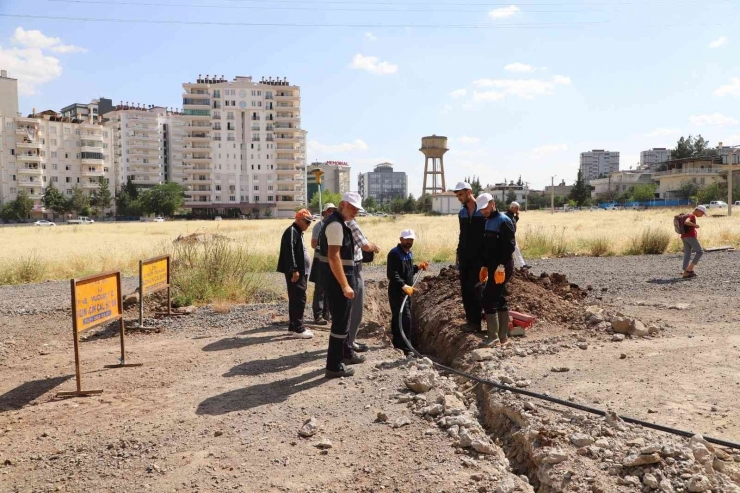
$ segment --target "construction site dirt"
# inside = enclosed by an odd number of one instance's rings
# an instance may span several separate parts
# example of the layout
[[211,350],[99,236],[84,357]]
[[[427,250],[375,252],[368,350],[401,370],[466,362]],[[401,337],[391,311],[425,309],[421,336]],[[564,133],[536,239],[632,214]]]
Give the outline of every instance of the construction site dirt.
[[[103,370],[118,357],[117,332],[104,328],[84,335],[81,344],[82,381],[105,392],[97,397],[54,400],[55,392],[75,387],[70,314],[58,305],[70,287],[65,283],[0,288],[0,489],[4,491],[283,491],[341,492],[354,491],[444,492],[589,491],[740,491],[740,453],[695,439],[686,439],[497,390],[431,369],[427,361],[407,359],[389,347],[390,316],[383,267],[368,268],[363,337],[372,348],[352,379],[329,381],[322,378],[328,332],[316,330],[314,340],[296,340],[286,335],[287,302],[200,308],[186,317],[145,321],[160,328],[160,333],[129,333],[126,358],[145,367]],[[706,435],[740,442],[740,423],[735,411],[740,405],[740,339],[737,285],[721,281],[740,278],[740,253],[706,254],[698,280],[674,283],[676,257],[644,257],[534,261],[533,275],[515,277],[510,286],[510,308],[538,316],[536,324],[510,348],[481,351],[478,346],[485,334],[464,334],[456,271],[438,265],[422,279],[414,296],[415,344],[433,359],[498,382]],[[33,308],[15,309],[32,296]],[[135,318],[135,306],[126,317]]]

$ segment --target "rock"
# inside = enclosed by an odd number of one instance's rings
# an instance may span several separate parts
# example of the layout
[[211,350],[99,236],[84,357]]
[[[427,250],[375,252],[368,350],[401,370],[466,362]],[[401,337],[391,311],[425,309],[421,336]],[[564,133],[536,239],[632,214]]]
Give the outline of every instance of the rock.
[[642,481],[644,485],[652,489],[656,489],[659,487],[659,483],[656,477],[652,474],[646,473],[643,477]]
[[627,355],[625,353],[621,353],[620,355],[620,359],[627,359]]
[[471,446],[477,452],[482,454],[491,455],[496,453],[496,449],[494,445],[487,439],[483,439],[477,438],[479,439],[474,439]]
[[629,455],[623,459],[622,464],[625,467],[634,467],[641,466],[658,463],[661,461],[660,455],[656,453],[641,455]]
[[483,348],[479,349],[475,349],[470,353],[475,361],[485,361],[492,360],[495,355],[495,350],[490,348]]
[[567,454],[560,449],[550,449],[542,459],[542,462],[546,464],[557,464],[566,461],[568,458]]
[[712,486],[708,478],[702,475],[694,475],[689,479],[688,486],[688,492],[703,492],[711,490]]
[[137,305],[139,302],[140,297],[138,291],[129,294],[124,296],[122,303],[125,310],[126,309],[131,308]]
[[640,451],[641,454],[652,454],[658,452],[660,452],[661,448],[660,445],[655,444],[651,444],[642,448]]
[[627,486],[639,487],[641,483],[639,478],[635,476],[628,475],[628,476],[618,478],[618,484],[622,485]]
[[680,453],[679,449],[674,445],[669,443],[662,446],[661,455],[665,457],[675,457],[679,455]]
[[388,417],[387,414],[383,411],[378,411],[376,421],[381,423],[386,422],[388,421]]
[[630,446],[639,447],[644,447],[646,443],[644,439],[645,438],[639,437],[625,441],[626,445]]
[[660,332],[660,328],[656,325],[653,324],[649,325],[647,329],[649,334],[654,335],[654,334],[658,334]]
[[551,370],[553,372],[566,372],[570,371],[570,368],[566,367],[552,367]]
[[299,435],[306,438],[313,436],[318,430],[318,425],[316,419],[313,417],[311,417],[303,423],[303,425],[299,431]]
[[512,493],[519,490],[519,489],[514,479],[510,478],[506,478],[500,482],[495,489],[493,493]]
[[593,437],[583,433],[575,433],[570,436],[570,440],[575,446],[580,447],[585,447],[594,444],[595,441]]
[[458,426],[461,428],[469,428],[474,425],[474,421],[470,418],[466,416],[463,415],[459,416],[454,416],[447,418],[447,427]]
[[595,314],[592,314],[588,317],[587,322],[591,325],[596,325],[602,322],[604,322],[604,319],[602,315],[597,313],[593,313]]
[[516,381],[515,385],[519,388],[523,388],[527,387],[531,385],[531,382],[532,381],[524,379],[526,380],[522,380]]
[[536,405],[531,401],[526,401],[524,404],[524,408],[527,410],[531,411],[535,411],[538,409]]
[[610,447],[609,442],[607,439],[603,438],[599,438],[593,443],[598,447],[603,449],[607,449]]
[[601,316],[604,312],[604,310],[596,305],[590,305],[585,309],[586,317],[589,318],[594,315],[597,315]]
[[315,446],[320,449],[324,450],[332,448],[332,443],[328,438],[324,438],[317,444]]
[[615,332],[625,334],[630,334],[630,320],[622,317],[614,317],[611,321],[612,328]]
[[664,493],[673,493],[674,489],[671,483],[668,479],[664,479],[660,481],[659,486],[660,491]]
[[411,419],[407,416],[401,416],[395,420],[393,424],[393,428],[398,428],[411,424]]
[[174,310],[177,313],[188,315],[192,315],[193,314],[197,311],[197,307],[193,306],[188,306],[184,307],[181,307]]
[[514,349],[514,354],[517,356],[522,357],[526,357],[527,354],[525,350],[521,348],[517,347],[515,348]]
[[461,428],[459,432],[459,438],[460,446],[464,448],[468,448],[472,446],[474,438],[470,432],[467,428]]
[[636,319],[632,319],[630,325],[630,333],[637,337],[647,337],[650,333],[643,323]]
[[466,409],[464,404],[456,395],[448,394],[444,396],[443,404],[444,402],[444,413],[447,415],[458,415],[463,413]]
[[404,382],[407,387],[417,393],[423,393],[428,391],[435,386],[437,378],[436,372],[430,369],[420,371],[412,370],[404,377]]
[[224,434],[223,431],[222,431],[219,430],[214,433],[214,437],[219,437],[223,435]]
[[512,385],[515,383],[513,379],[505,375],[503,375],[499,377],[500,382],[504,384],[511,385]]
[[578,347],[583,350],[589,349],[588,348],[588,343],[584,342],[580,342],[582,343],[578,343]]
[[617,333],[619,334],[614,334],[612,337],[612,341],[615,342],[620,342],[624,341],[625,337],[625,335],[623,334]]
[[605,419],[606,423],[619,431],[625,431],[626,429],[623,421],[614,411],[608,410],[606,414]]
[[696,441],[690,441],[689,445],[693,453],[694,459],[698,462],[702,464],[709,462],[713,460],[713,456],[711,452],[700,442]]
[[442,414],[446,411],[442,404],[433,404],[435,405],[425,407],[421,409],[421,414],[424,415],[437,416]]

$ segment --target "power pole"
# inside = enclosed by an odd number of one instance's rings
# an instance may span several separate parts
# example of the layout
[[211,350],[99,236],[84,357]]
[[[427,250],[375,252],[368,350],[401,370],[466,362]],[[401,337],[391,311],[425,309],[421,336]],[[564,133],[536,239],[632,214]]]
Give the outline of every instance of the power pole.
[[525,190],[525,213],[528,209],[528,188],[529,182],[524,182]]
[[553,175],[551,178],[551,214],[554,214],[554,178],[558,175]]

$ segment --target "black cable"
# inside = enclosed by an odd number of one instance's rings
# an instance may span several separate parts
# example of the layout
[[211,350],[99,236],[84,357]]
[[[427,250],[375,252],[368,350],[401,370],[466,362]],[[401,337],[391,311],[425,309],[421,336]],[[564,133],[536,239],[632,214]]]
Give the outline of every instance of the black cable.
[[[451,368],[436,362],[432,362],[434,366],[443,370],[463,377],[485,385],[489,385],[495,388],[547,401],[601,416],[608,415],[605,411],[538,393],[502,384]],[[685,437],[694,437],[696,433],[669,427],[625,416],[618,416],[623,421],[660,431]],[[401,336],[407,346],[417,357],[424,358],[425,356],[413,347],[407,338],[403,330],[403,309],[408,299],[408,295],[404,295],[399,314],[399,327]],[[705,441],[718,445],[740,450],[740,443],[704,436]],[[412,287],[416,285],[424,271],[420,271],[414,281]]]

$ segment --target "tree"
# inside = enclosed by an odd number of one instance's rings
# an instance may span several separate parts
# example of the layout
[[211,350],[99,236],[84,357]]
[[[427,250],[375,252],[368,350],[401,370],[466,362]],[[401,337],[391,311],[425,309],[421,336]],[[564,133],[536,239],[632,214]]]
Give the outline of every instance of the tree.
[[89,215],[90,205],[90,199],[79,186],[75,185],[72,189],[72,195],[69,201],[69,209],[79,215]]
[[128,177],[126,184],[124,185],[122,189],[126,194],[133,199],[137,199],[139,196],[139,192],[131,177]]
[[570,199],[575,200],[578,205],[579,206],[583,205],[590,197],[591,192],[591,188],[586,182],[584,178],[582,170],[579,169],[576,182],[571,190],[570,195]]
[[[334,193],[327,191],[322,191],[322,207],[326,204],[331,202],[338,206],[342,198],[342,194]],[[319,209],[319,194],[315,193],[308,205],[309,210],[321,212]]]
[[644,184],[636,186],[632,190],[632,200],[639,202],[647,202],[651,200],[655,197],[655,191],[656,187],[652,184]]
[[522,178],[520,174],[518,181],[517,182],[518,187],[519,186],[523,186],[524,184],[522,180]]
[[428,214],[432,212],[432,199],[431,195],[427,194],[422,194],[417,201],[417,205],[416,209],[418,213],[424,214]]
[[363,208],[371,212],[373,212],[377,207],[377,203],[374,197],[371,196],[363,200]]
[[718,183],[713,183],[703,188],[698,191],[696,195],[697,199],[697,203],[702,204],[707,204],[712,201],[721,200],[727,197],[727,191],[725,187],[724,194]]
[[269,219],[270,218],[271,218],[273,214],[272,215],[272,210],[271,208],[267,208],[264,213],[264,217]]
[[717,150],[709,147],[709,141],[707,141],[699,134],[695,139],[691,134],[686,138],[682,137],[678,140],[675,148],[671,150],[671,159],[679,159],[704,156],[702,157],[714,157],[718,155]]
[[506,198],[506,203],[507,205],[511,203],[512,202],[516,201],[517,197],[516,193],[515,191],[511,189],[507,191]]
[[404,206],[404,200],[400,197],[396,197],[391,203],[390,208],[393,213],[397,214],[403,212]]
[[698,191],[698,186],[691,181],[687,180],[682,182],[678,191],[678,195],[683,199],[690,199],[696,196]]
[[148,214],[152,213],[169,217],[173,215],[183,206],[185,196],[183,187],[177,183],[171,182],[156,186],[142,193],[140,199],[143,211]]
[[105,177],[101,177],[99,181],[99,185],[98,189],[93,194],[91,198],[91,205],[98,208],[102,211],[110,207],[113,199],[112,195],[109,188],[109,181]]
[[476,197],[482,192],[483,188],[480,181],[479,177],[474,176],[472,182],[470,182],[471,188],[472,191],[474,196]]
[[18,222],[25,221],[30,215],[33,210],[34,205],[33,201],[25,190],[20,190],[15,200],[10,201],[4,204],[0,209],[0,218],[1,218],[7,221],[14,221]]
[[52,221],[54,218],[54,214],[64,214],[67,209],[67,198],[55,187],[53,183],[50,183],[45,190],[42,200],[44,207],[52,211]]
[[404,201],[403,212],[407,213],[411,213],[415,212],[416,208],[416,200],[413,195],[414,194],[409,194],[409,197]]

